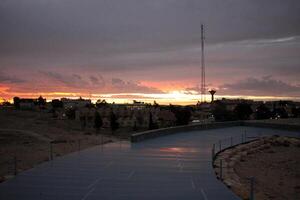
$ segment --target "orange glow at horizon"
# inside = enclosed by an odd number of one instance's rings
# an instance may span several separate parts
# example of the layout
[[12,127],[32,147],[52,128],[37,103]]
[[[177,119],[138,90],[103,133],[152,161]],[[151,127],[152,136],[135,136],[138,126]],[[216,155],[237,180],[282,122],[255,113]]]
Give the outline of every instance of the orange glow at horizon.
[[181,89],[191,87],[195,85],[195,82],[193,81],[169,81],[170,80],[166,81],[153,82],[147,81],[141,81],[140,84],[144,86],[156,88],[165,92],[170,92],[178,90],[183,90]]
[[[1,96],[2,101],[7,100],[11,102],[13,97],[16,96],[23,98],[36,98],[42,96],[48,100],[46,101],[51,101],[52,99],[69,98],[74,99],[80,97],[90,99],[95,102],[99,99],[105,99],[109,103],[132,103],[133,100],[141,101],[147,103],[152,103],[155,101],[160,104],[165,105],[171,104],[182,105],[189,105],[196,104],[200,98],[200,94],[187,94],[182,91],[171,91],[173,92],[158,94],[131,93],[100,94],[77,93],[57,92],[52,92],[46,93],[48,92],[34,93],[19,93],[9,94],[9,96]],[[295,100],[295,98],[289,97],[264,96],[247,96],[225,95],[215,95],[215,99],[227,98],[230,99],[250,99],[263,101],[270,100],[280,100],[284,99],[291,100]],[[210,100],[210,96],[208,93],[206,96],[206,101],[209,102]]]
[[[195,104],[201,99],[199,94],[195,91],[189,91],[185,90],[187,83],[177,81],[171,82],[166,81],[167,85],[165,82],[142,82],[139,84],[149,87],[157,88],[163,91],[163,93],[154,93],[150,94],[146,93],[102,93],[78,92],[63,92],[69,90],[66,88],[64,88],[59,91],[55,92],[49,92],[45,91],[37,92],[10,92],[10,87],[5,85],[0,85],[0,98],[3,103],[4,100],[12,102],[13,97],[17,96],[23,98],[36,98],[42,96],[48,100],[46,101],[51,101],[53,99],[68,98],[72,98],[72,99],[80,97],[90,99],[95,102],[99,99],[104,99],[110,103],[132,103],[133,100],[141,101],[147,103],[152,103],[155,101],[160,104],[165,105],[171,104],[184,105],[190,105]],[[296,97],[270,96],[258,96],[236,95],[218,95],[218,92],[215,96],[215,100],[223,98],[234,99],[238,98],[243,99],[249,99],[265,101],[268,100],[280,100],[284,99],[289,100],[298,100],[299,102],[300,98]],[[207,92],[206,97],[206,101],[210,103],[210,96]],[[192,83],[189,85],[193,85]]]

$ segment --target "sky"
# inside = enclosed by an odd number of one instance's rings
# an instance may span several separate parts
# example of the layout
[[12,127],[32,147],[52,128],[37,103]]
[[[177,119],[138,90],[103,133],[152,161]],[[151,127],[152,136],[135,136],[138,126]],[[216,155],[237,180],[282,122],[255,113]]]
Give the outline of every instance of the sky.
[[76,98],[80,96],[93,99],[105,99],[111,102],[128,102],[134,99],[149,102],[156,101],[160,103],[191,104],[195,103],[200,99],[201,65],[201,24],[205,25],[205,57],[207,89],[217,89],[216,98],[250,98],[260,100],[287,99],[300,101],[300,0],[143,0],[18,0],[0,0],[0,95],[1,99],[10,99],[15,96],[26,97],[36,97],[41,95],[49,99],[64,97]]

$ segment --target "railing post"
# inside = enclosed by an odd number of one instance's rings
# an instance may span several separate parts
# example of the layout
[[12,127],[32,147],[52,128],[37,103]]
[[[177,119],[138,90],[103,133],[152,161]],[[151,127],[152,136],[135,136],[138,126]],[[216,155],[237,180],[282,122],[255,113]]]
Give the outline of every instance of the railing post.
[[17,173],[17,156],[15,155],[13,159],[14,159],[14,174],[16,177]]
[[214,162],[215,152],[215,144],[213,144],[212,151],[212,164]]
[[222,176],[224,175],[221,173],[223,173],[222,170],[223,168],[222,159],[220,159],[220,180],[224,179],[223,178]]
[[78,151],[80,151],[81,147],[81,142],[79,138],[78,140]]
[[50,142],[49,147],[49,155],[50,153],[49,158],[51,160],[53,160],[53,149],[52,142]]

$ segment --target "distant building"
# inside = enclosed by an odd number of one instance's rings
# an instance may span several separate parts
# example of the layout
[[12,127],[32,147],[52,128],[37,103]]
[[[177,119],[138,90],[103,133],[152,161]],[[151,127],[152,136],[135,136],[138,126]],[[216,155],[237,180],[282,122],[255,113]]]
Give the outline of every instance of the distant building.
[[176,125],[176,118],[173,112],[172,112],[168,110],[161,110],[158,114],[158,126],[161,127],[168,127]]
[[254,103],[254,101],[253,100],[241,99],[229,99],[223,98],[220,100],[218,100],[219,102],[224,104],[226,105],[226,109],[230,111],[233,111],[238,104],[242,103],[246,103],[250,105],[253,105]]
[[35,109],[35,105],[37,104],[37,100],[35,99],[20,99],[19,104],[21,110],[31,110]]
[[91,105],[91,100],[89,99],[84,99],[80,97],[79,99],[74,99],[62,98],[61,100],[65,109],[70,108],[82,108],[88,106],[86,105]]
[[160,108],[149,107],[142,103],[135,104],[115,104],[109,108],[109,106],[96,108],[84,107],[77,107],[75,114],[75,120],[85,123],[85,128],[93,128],[94,119],[96,110],[99,113],[102,119],[103,123],[103,128],[110,128],[110,123],[111,115],[112,111],[116,116],[120,127],[130,127],[145,128],[149,127],[150,119],[150,111],[152,116],[152,122],[164,126],[170,126],[175,124],[176,119],[173,113],[169,111],[161,111]]

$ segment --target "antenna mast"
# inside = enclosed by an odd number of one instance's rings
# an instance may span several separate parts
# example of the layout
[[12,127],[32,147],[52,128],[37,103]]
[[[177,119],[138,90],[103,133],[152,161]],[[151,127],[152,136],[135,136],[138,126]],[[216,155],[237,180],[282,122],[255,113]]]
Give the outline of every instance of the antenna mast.
[[205,41],[204,32],[204,26],[205,25],[201,24],[201,103],[205,102],[206,101],[206,97],[205,95],[206,91],[205,74],[205,69],[204,52],[204,39]]

